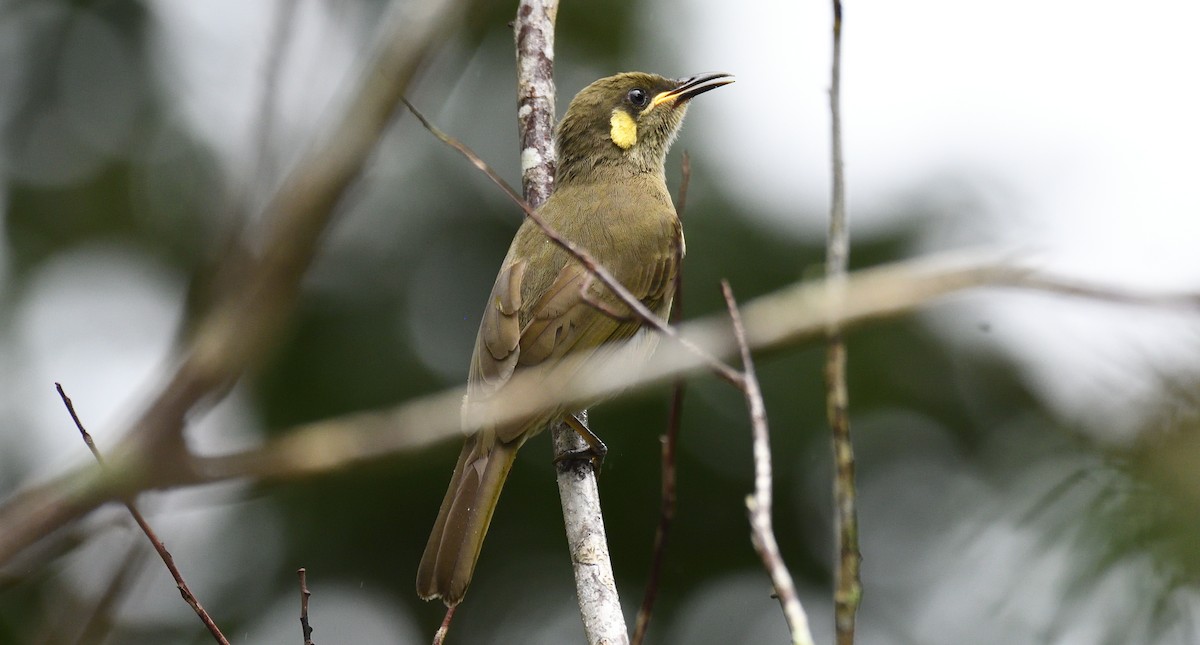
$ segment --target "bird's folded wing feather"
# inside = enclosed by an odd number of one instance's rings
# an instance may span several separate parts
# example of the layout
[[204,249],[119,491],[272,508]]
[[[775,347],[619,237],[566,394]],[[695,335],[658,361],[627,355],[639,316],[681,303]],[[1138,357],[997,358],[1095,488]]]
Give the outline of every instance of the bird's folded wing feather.
[[[592,353],[603,344],[630,338],[642,324],[620,299],[576,261],[570,260],[561,269],[548,289],[534,302],[524,302],[521,295],[526,263],[519,261],[506,265],[497,278],[482,321],[471,371],[470,392],[472,397],[487,397],[496,393],[511,377],[517,367],[528,368],[570,353],[577,356]],[[671,294],[677,259],[673,248],[640,266],[610,268],[629,291],[645,305],[659,313]],[[526,429],[524,423],[496,429],[500,441],[510,441]],[[570,378],[571,374],[554,374],[554,381]]]

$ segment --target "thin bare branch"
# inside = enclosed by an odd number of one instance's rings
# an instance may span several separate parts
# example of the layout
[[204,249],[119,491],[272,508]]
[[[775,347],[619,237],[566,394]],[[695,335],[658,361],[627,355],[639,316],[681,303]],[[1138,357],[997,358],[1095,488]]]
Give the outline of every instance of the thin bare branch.
[[[177,587],[186,603],[192,608],[213,637],[216,642],[225,645],[230,644],[219,628],[189,588],[170,553],[140,512],[131,496],[123,501],[130,514],[149,540],[174,579]],[[55,383],[56,389],[71,418],[79,431],[83,440],[102,469],[106,467],[106,462],[79,417],[70,398],[66,394],[61,384]]]
[[[837,553],[834,579],[835,631],[838,645],[853,645],[856,615],[861,596],[860,563],[856,501],[854,453],[848,411],[848,389],[846,381],[847,348],[840,329],[831,319],[828,331],[825,371],[827,417],[830,425],[834,468],[833,499],[835,510],[834,534]],[[827,247],[826,279],[832,294],[841,293],[846,277],[850,247],[845,201],[844,166],[840,109],[842,6],[840,0],[833,0],[833,50],[830,85],[832,192]]]
[[[674,381],[666,434],[661,438],[662,450],[661,500],[659,518],[652,550],[651,565],[641,606],[637,615],[634,632],[631,641],[631,645],[641,645],[645,637],[659,590],[661,573],[675,513],[676,499],[676,448],[682,417],[683,400],[686,388],[684,379],[679,378]],[[674,296],[670,319],[671,325],[678,325],[683,315],[683,257],[676,257],[676,264],[679,268],[674,279]],[[691,169],[690,156],[686,150],[682,153],[681,178],[677,200],[677,216],[682,219],[686,211],[687,190],[690,183]]]
[[447,636],[457,605],[452,605],[447,608],[446,613],[441,624],[436,632],[432,641],[432,645],[443,645]]
[[311,638],[313,630],[310,624],[309,617],[309,604],[311,593],[307,585],[307,573],[306,569],[302,567],[297,570],[299,582],[301,600],[300,617],[300,621],[302,629],[303,645],[315,645]]
[[791,576],[781,556],[773,530],[772,510],[773,498],[772,490],[773,480],[768,426],[765,407],[741,316],[729,283],[722,279],[721,286],[743,363],[743,384],[741,389],[746,399],[752,426],[755,475],[755,491],[745,501],[749,514],[752,541],[764,564],[784,613],[794,645],[814,645],[806,614],[800,602]]

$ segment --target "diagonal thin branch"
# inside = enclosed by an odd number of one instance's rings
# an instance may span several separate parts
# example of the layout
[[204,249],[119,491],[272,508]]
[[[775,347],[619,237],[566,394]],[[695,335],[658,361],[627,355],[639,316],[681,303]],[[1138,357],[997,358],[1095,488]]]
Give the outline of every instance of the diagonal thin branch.
[[728,281],[722,279],[721,286],[743,363],[743,384],[741,389],[746,399],[752,425],[755,472],[755,490],[745,501],[749,514],[752,542],[764,564],[784,613],[794,645],[814,645],[806,614],[799,600],[792,577],[783,560],[773,531],[772,510],[772,492],[773,480],[768,426],[765,407],[740,312]]
[[[197,615],[216,641],[223,645],[230,645],[219,628],[190,589],[171,555],[130,497],[123,501],[130,514],[149,540],[171,574],[182,597]],[[85,443],[102,469],[106,467],[105,461],[79,417],[70,398],[66,394],[61,384],[55,382],[56,390]]]

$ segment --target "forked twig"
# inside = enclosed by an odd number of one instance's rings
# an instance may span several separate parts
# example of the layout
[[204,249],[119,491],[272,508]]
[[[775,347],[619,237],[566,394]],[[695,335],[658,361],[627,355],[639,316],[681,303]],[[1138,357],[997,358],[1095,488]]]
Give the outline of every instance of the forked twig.
[[[228,641],[187,585],[173,558],[139,510],[131,497],[122,501],[131,515],[156,550],[174,579],[182,597],[198,616],[217,642],[223,645],[229,645]],[[55,383],[57,391],[85,443],[101,467],[105,468],[105,461],[79,417],[70,398],[66,394],[61,384]]]
[[791,575],[782,559],[773,530],[772,511],[772,491],[773,479],[768,427],[765,407],[740,312],[730,286],[726,280],[722,280],[721,285],[743,363],[743,378],[741,390],[746,398],[752,424],[755,477],[755,491],[745,499],[749,515],[752,541],[764,564],[784,613],[794,645],[814,645],[806,614],[799,600]]

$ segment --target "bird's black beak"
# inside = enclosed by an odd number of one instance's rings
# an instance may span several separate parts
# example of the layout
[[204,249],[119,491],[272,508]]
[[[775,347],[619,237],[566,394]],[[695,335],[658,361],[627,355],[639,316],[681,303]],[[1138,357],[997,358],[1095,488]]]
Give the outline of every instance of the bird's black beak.
[[733,83],[735,79],[731,74],[723,73],[705,73],[681,80],[675,88],[656,95],[651,103],[650,109],[663,103],[669,103],[674,106],[678,106],[705,92]]

